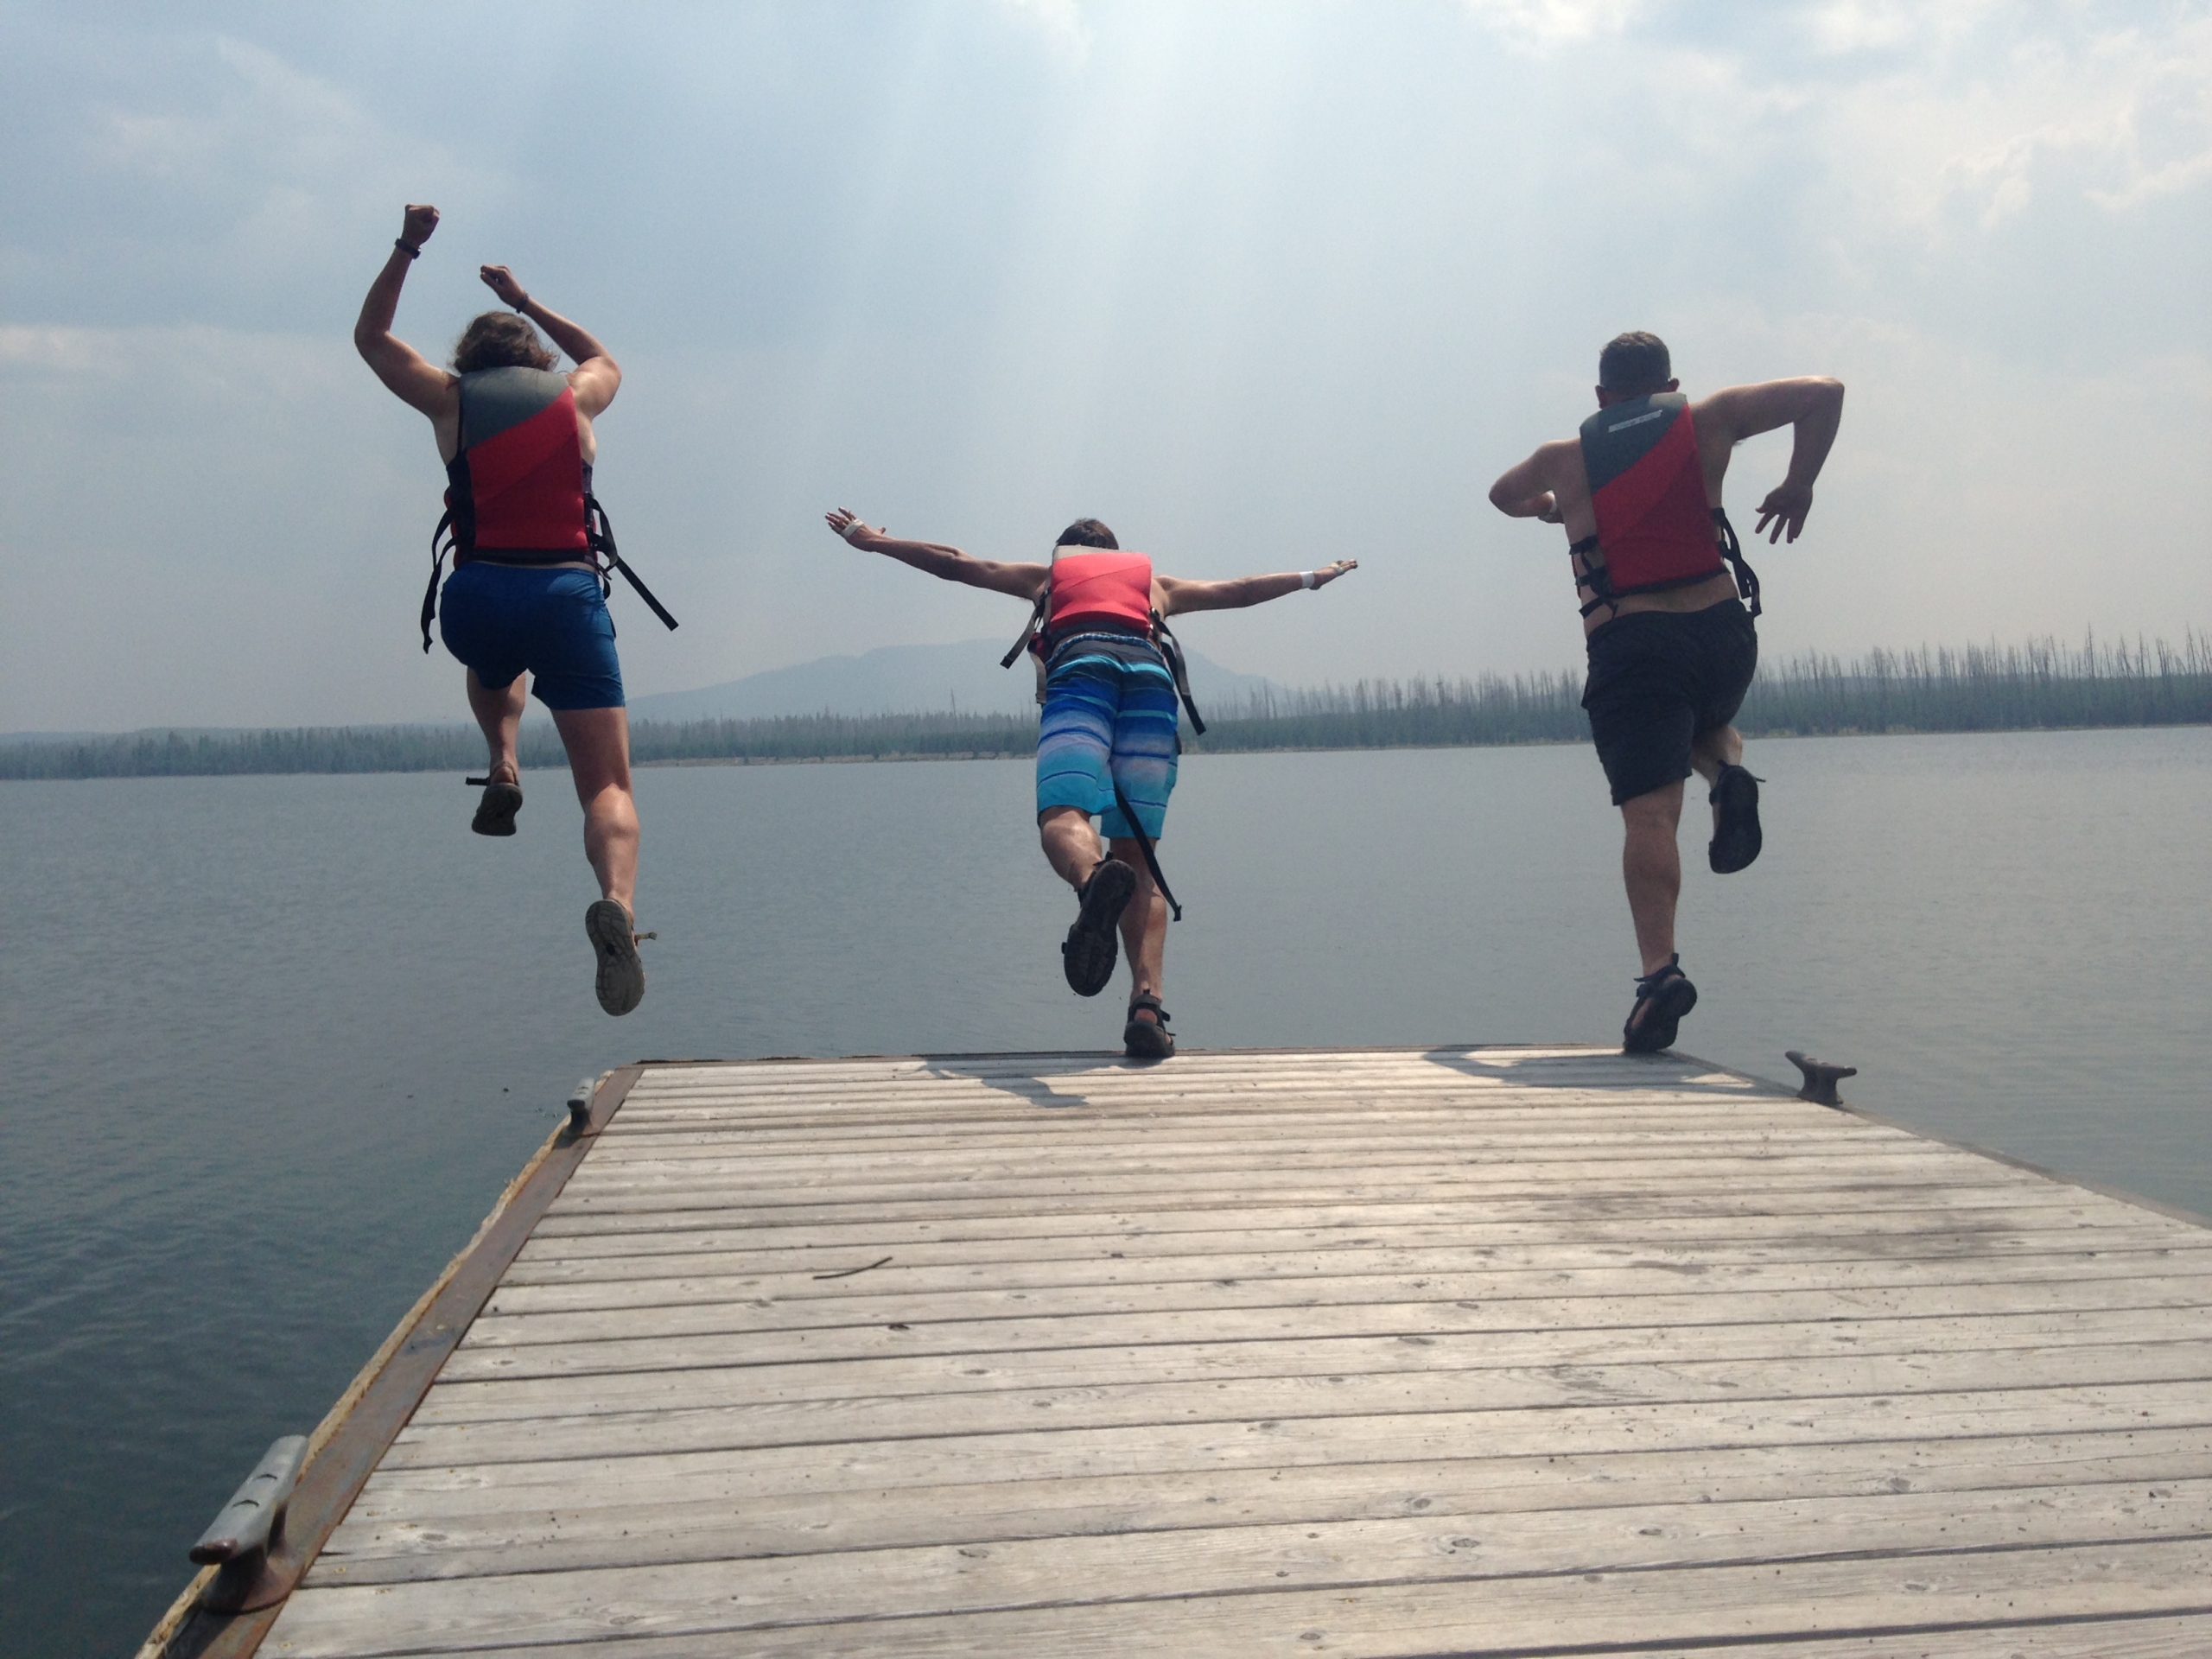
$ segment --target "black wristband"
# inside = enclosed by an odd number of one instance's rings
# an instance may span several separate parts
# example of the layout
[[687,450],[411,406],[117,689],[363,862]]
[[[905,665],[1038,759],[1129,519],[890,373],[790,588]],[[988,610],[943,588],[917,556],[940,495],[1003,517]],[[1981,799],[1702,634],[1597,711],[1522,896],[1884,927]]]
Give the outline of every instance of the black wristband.
[[394,248],[407,254],[410,260],[418,259],[421,251],[420,246],[411,246],[401,239],[395,238],[393,244]]

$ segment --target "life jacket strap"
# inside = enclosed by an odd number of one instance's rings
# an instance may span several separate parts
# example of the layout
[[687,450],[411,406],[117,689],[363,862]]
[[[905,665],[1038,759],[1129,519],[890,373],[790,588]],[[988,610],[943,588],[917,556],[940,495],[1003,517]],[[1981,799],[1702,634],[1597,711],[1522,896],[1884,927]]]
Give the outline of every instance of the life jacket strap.
[[1758,577],[1744,556],[1739,540],[1725,511],[1716,506],[1713,511],[1713,517],[1720,535],[1723,556],[1733,573],[1740,597],[1745,601],[1751,617],[1755,619],[1762,614],[1761,588]]
[[599,571],[603,595],[611,595],[612,585],[607,570],[618,571],[671,632],[679,626],[677,619],[669,612],[620,556],[607,515],[595,496],[586,494],[587,535],[589,550],[601,563]]
[[[1738,537],[1723,508],[1712,509],[1720,556],[1735,581],[1740,596],[1746,603],[1750,616],[1755,619],[1763,614],[1760,579],[1745,557]],[[1611,607],[1617,612],[1621,595],[1615,590],[1597,537],[1593,535],[1571,544],[1569,553],[1582,559],[1584,569],[1580,584],[1590,588],[1597,597],[1578,607],[1580,614],[1586,619],[1601,607]],[[1705,576],[1659,586],[1687,585],[1687,581],[1703,581]],[[1631,592],[1656,591],[1654,588],[1638,588]]]
[[1150,613],[1154,641],[1166,664],[1183,706],[1190,719],[1194,735],[1203,735],[1207,728],[1191,693],[1184,653],[1160,613],[1155,609]]
[[1168,903],[1174,920],[1182,919],[1181,909],[1167,884],[1159,864],[1154,843],[1143,829],[1135,811],[1122,791],[1118,781],[1109,779],[1112,783],[1116,803],[1138,845],[1144,862],[1155,885]]
[[1024,652],[1033,650],[1042,632],[1051,595],[1051,578],[1048,571],[1046,581],[1035,600],[1030,618],[1020,636],[1003,656],[1001,665],[1002,669],[1010,669]]
[[423,650],[426,654],[431,651],[431,626],[435,618],[439,582],[445,550],[455,543],[448,533],[453,524],[453,514],[449,508],[439,520],[432,536],[433,563],[421,611],[420,620]]

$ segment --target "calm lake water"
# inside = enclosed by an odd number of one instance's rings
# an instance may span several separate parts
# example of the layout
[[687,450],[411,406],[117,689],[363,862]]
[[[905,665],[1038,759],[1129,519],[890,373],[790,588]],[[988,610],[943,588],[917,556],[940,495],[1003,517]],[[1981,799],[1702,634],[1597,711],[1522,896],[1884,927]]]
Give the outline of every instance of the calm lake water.
[[[1119,993],[1082,1003],[1065,990],[1056,949],[1071,908],[1034,849],[1026,761],[655,770],[640,773],[648,1000],[620,1023],[597,1012],[580,918],[591,892],[565,774],[537,774],[515,841],[470,836],[472,793],[446,775],[0,784],[6,950],[1,953],[0,1586],[12,1655],[127,1653],[187,1578],[186,1548],[275,1434],[308,1430],[551,1127],[575,1077],[636,1058],[1118,1046]],[[1751,872],[1722,880],[1704,870],[1702,822],[1686,823],[1682,955],[1705,999],[1682,1027],[1683,1050],[1773,1077],[1789,1046],[1859,1065],[1849,1097],[1916,1125],[2212,1213],[2212,1120],[2200,1050],[2212,977],[2212,729],[2183,730],[1760,742],[1768,850]],[[1186,762],[1162,855],[1188,915],[1170,934],[1166,999],[1186,1046],[1617,1039],[1637,966],[1618,880],[1618,823],[1586,748],[1205,757]]]

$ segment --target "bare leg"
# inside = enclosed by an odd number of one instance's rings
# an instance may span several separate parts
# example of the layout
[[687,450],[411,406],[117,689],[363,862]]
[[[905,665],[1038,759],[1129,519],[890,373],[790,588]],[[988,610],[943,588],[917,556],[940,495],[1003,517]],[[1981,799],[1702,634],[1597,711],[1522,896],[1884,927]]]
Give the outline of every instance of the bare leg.
[[[1736,728],[1726,724],[1699,734],[1694,741],[1691,763],[1695,772],[1710,786],[1716,783],[1723,766],[1742,764],[1743,741]],[[1718,808],[1713,809],[1716,832],[1718,828]]]
[[[1147,992],[1156,996],[1161,995],[1165,944],[1169,918],[1168,906],[1144,864],[1141,848],[1134,839],[1116,838],[1111,844],[1112,855],[1136,870],[1137,884],[1133,897],[1120,919],[1120,929],[1132,977],[1132,995]],[[1152,1017],[1148,1009],[1137,1016],[1149,1021]]]
[[518,742],[519,722],[526,703],[527,690],[524,676],[519,675],[505,687],[494,690],[484,686],[473,669],[466,670],[466,687],[468,703],[486,739],[489,759],[486,775],[497,781],[519,783]]
[[632,791],[626,709],[617,708],[550,711],[569,756],[572,775],[585,818],[584,836],[586,855],[598,878],[603,897],[620,902],[634,917],[634,888],[640,830]]
[[1666,966],[1675,953],[1675,918],[1681,882],[1681,867],[1677,836],[1684,785],[1680,781],[1635,798],[1621,805],[1625,831],[1622,868],[1644,975]]
[[1040,813],[1039,821],[1042,849],[1053,869],[1072,887],[1080,890],[1104,855],[1100,838],[1089,815],[1076,807],[1055,807]]

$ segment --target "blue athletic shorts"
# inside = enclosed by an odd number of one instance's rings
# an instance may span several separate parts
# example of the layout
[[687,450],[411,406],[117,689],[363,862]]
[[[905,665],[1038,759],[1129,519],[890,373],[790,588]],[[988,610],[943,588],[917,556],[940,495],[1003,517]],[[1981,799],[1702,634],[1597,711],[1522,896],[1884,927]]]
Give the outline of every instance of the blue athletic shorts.
[[1130,838],[1131,830],[1116,802],[1113,785],[1118,782],[1148,837],[1159,839],[1178,770],[1178,699],[1173,681],[1152,645],[1134,636],[1077,636],[1059,644],[1050,662],[1035,763],[1038,813],[1057,807],[1074,807],[1101,818],[1101,832],[1109,838]]
[[625,696],[614,643],[614,628],[596,577],[587,570],[514,566],[474,561],[457,568],[443,584],[439,614],[442,638],[451,654],[469,667],[487,689],[503,689],[525,671],[533,675],[533,694],[550,709],[560,710],[624,707]]

